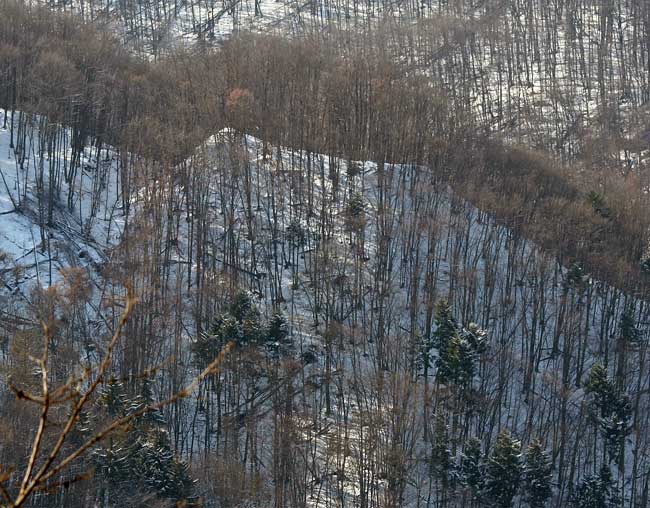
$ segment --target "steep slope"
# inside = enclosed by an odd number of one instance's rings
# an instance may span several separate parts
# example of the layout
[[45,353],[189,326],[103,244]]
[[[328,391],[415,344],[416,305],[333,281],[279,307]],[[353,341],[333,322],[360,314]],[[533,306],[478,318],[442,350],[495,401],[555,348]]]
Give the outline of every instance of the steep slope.
[[[452,194],[433,171],[423,166],[379,164],[290,150],[226,129],[200,145],[195,155],[167,172],[156,162],[133,156],[129,172],[122,163],[130,158],[105,147],[99,155],[87,150],[75,176],[65,183],[66,150],[39,157],[39,130],[30,131],[33,141],[20,169],[6,129],[0,131],[2,147],[2,248],[6,253],[1,280],[6,291],[30,299],[29,286],[55,284],[69,268],[82,268],[94,289],[84,308],[85,319],[99,324],[78,339],[95,340],[100,348],[112,317],[100,305],[110,283],[103,274],[116,273],[142,296],[135,327],[117,369],[127,376],[154,367],[173,355],[175,367],[152,379],[152,391],[161,398],[194,372],[196,340],[214,333],[214,322],[236,291],[247,290],[264,317],[280,311],[288,318],[289,345],[243,343],[222,375],[202,386],[197,395],[169,410],[170,431],[179,452],[193,461],[218,460],[229,468],[255,468],[266,495],[282,498],[292,492],[305,504],[318,507],[347,504],[418,506],[442,488],[430,471],[436,418],[448,426],[450,459],[456,461],[472,436],[479,438],[487,451],[500,431],[507,428],[526,443],[539,435],[554,459],[557,502],[565,503],[581,478],[603,463],[612,465],[616,486],[631,507],[643,496],[645,480],[630,473],[648,470],[648,443],[647,306],[592,278],[577,265],[566,271],[532,244]],[[625,460],[605,460],[607,449],[584,387],[593,364],[609,364],[610,374],[633,401],[621,451]],[[486,348],[470,354],[471,374],[462,381],[439,377],[444,351],[433,340],[442,323],[435,307],[441,299],[449,300],[460,338],[477,333],[473,321],[487,332]],[[621,318],[629,315],[638,334],[633,344],[625,344]],[[206,480],[201,486],[209,504],[215,504],[223,492]],[[19,298],[11,295],[12,316],[23,316]],[[61,201],[72,187],[71,207],[57,203],[57,184]],[[232,451],[225,457],[218,450],[226,445]],[[128,187],[117,181],[129,173]],[[52,221],[45,221],[51,203]]]
[[[24,154],[14,151],[12,140],[23,133],[11,129],[9,124],[0,130],[0,254],[2,258],[2,282],[4,289],[14,295],[17,301],[26,298],[30,288],[39,285],[45,287],[61,282],[67,269],[80,268],[87,272],[91,280],[100,277],[102,267],[108,262],[110,248],[120,241],[124,222],[117,194],[116,160],[109,150],[98,153],[89,146],[79,160],[72,163],[68,145],[70,140],[60,139],[60,148],[54,151],[42,151],[47,140],[41,139],[38,127],[29,132]],[[0,110],[0,125],[4,123],[5,111]]]

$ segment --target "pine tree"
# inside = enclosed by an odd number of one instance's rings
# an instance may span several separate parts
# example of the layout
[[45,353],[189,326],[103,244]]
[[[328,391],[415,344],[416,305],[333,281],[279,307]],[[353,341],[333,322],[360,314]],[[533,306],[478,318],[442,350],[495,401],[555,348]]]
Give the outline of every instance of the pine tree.
[[349,198],[346,209],[346,215],[356,219],[362,217],[365,212],[365,207],[366,207],[363,195],[357,192],[352,192]]
[[485,482],[483,489],[484,496],[493,506],[501,508],[510,508],[513,504],[513,499],[517,492],[522,477],[521,448],[520,442],[512,438],[508,431],[503,430],[499,435],[486,465]]
[[186,463],[176,458],[169,441],[167,433],[158,427],[149,431],[135,446],[137,475],[149,489],[155,492],[162,498],[173,500],[187,500],[191,495],[194,482],[189,475],[189,469]]
[[544,451],[542,444],[538,439],[530,443],[527,449],[524,470],[523,484],[524,498],[531,508],[540,508],[545,506],[552,493],[551,481],[552,479],[552,466],[550,458]]

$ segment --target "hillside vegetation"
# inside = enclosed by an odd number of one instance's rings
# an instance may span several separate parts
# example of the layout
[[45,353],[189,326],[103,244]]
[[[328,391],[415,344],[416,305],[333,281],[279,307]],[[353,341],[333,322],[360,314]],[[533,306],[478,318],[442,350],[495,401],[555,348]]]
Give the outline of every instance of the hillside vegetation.
[[218,507],[646,507],[650,501],[649,378],[647,365],[650,264],[648,216],[648,6],[643,2],[445,2],[426,4],[340,4],[276,5],[271,23],[267,2],[254,2],[249,28],[220,36],[219,20],[242,20],[247,3],[79,3],[36,6],[0,0],[0,495],[6,506],[62,507],[195,506]]

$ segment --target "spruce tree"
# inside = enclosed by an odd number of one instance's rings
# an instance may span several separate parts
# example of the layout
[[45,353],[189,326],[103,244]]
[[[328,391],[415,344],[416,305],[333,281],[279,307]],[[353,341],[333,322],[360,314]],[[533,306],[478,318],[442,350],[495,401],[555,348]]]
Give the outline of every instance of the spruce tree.
[[364,229],[366,218],[366,204],[363,195],[357,192],[352,192],[348,200],[344,213],[344,217],[346,226],[349,231],[355,231],[359,232]]
[[279,312],[274,313],[269,322],[267,335],[270,341],[281,343],[288,337],[289,333],[289,329],[287,321],[283,314]]
[[579,291],[583,291],[588,283],[589,281],[589,275],[584,269],[582,263],[578,262],[574,262],[567,271],[565,278],[564,287],[565,291],[567,291],[571,288],[577,289]]
[[619,501],[615,491],[611,472],[608,466],[602,465],[599,475],[588,476],[578,485],[573,493],[571,500],[572,504],[575,508],[614,508],[619,506]]
[[634,307],[628,306],[621,315],[619,326],[619,331],[621,338],[625,341],[627,345],[637,345],[641,337],[641,331],[636,326],[634,314]]
[[527,449],[524,468],[523,485],[524,499],[531,508],[540,508],[545,506],[552,493],[551,481],[552,479],[552,466],[550,458],[544,451],[542,444],[538,439],[530,443]]
[[440,413],[436,413],[435,420],[435,425],[432,449],[431,458],[431,470],[435,478],[439,480],[443,489],[447,488],[450,481],[452,470],[451,452],[449,446],[449,439],[448,428],[444,416]]
[[472,493],[473,499],[477,500],[480,496],[483,486],[484,476],[481,446],[481,442],[476,438],[470,438],[461,456],[458,472],[459,480],[461,484],[469,488]]
[[265,345],[271,356],[277,357],[282,353],[288,353],[293,345],[289,331],[289,326],[286,318],[279,310],[271,316],[265,331]]
[[251,296],[248,292],[240,291],[233,297],[228,308],[228,313],[234,317],[239,322],[243,322],[248,317],[255,315],[259,315]]
[[418,364],[418,368],[423,371],[425,378],[428,374],[429,370],[432,366],[432,349],[437,349],[439,357],[444,355],[448,348],[449,343],[457,334],[457,324],[452,313],[451,307],[446,299],[441,299],[436,303],[435,316],[436,329],[430,338],[422,340],[419,345]]
[[450,383],[458,385],[465,388],[470,385],[475,373],[475,364],[476,356],[470,345],[463,339],[456,334],[449,342],[445,350],[441,350],[437,363],[438,370],[437,377],[439,381],[446,384]]
[[462,337],[476,354],[484,353],[487,349],[487,337],[488,339],[487,331],[481,328],[477,324],[472,322],[466,327],[468,328],[462,330]]
[[485,499],[490,502],[492,506],[500,508],[510,508],[513,504],[513,500],[517,492],[522,477],[521,448],[520,442],[512,438],[509,432],[504,430],[499,435],[486,466],[485,481],[483,492]]
[[612,405],[615,398],[613,384],[609,381],[607,371],[602,365],[596,364],[590,369],[588,380],[585,386],[586,393],[591,396],[591,407],[596,410],[600,416],[608,415],[609,409]]
[[[131,420],[130,426],[114,436],[92,452],[97,476],[103,492],[113,492],[112,498],[118,499],[117,492],[127,492],[131,495],[138,490],[148,495],[152,495],[171,502],[170,506],[186,500],[192,496],[194,481],[190,476],[187,464],[176,457],[164,427],[165,423],[163,416],[157,411],[149,411]],[[137,395],[129,397],[122,383],[112,380],[101,392],[96,405],[94,417],[100,423],[108,415],[114,418],[132,415],[151,403],[149,389],[146,383]]]
[[622,457],[622,449],[625,437],[629,431],[629,421],[631,413],[631,402],[628,395],[616,387],[615,383],[609,379],[605,368],[600,365],[596,365],[591,369],[585,390],[590,399],[590,405],[592,417],[601,431],[610,459],[619,462]]
[[446,300],[440,300],[436,309],[436,322],[437,328],[433,336],[433,346],[438,348],[438,357],[436,361],[436,379],[442,383],[459,385],[463,390],[470,387],[476,373],[478,358],[487,349],[487,333],[474,323],[470,323],[467,328],[458,325],[451,312],[451,308]]
[[442,299],[437,302],[435,312],[435,319],[436,329],[433,335],[433,346],[440,350],[445,350],[449,342],[457,333],[457,324],[452,312],[449,302],[445,299]]
[[194,361],[199,368],[203,368],[211,362],[219,353],[227,342],[233,341],[242,346],[249,345],[259,345],[265,342],[268,337],[267,330],[264,326],[259,312],[250,294],[246,292],[239,292],[232,299],[226,310],[215,318],[208,332],[201,334],[191,346]]

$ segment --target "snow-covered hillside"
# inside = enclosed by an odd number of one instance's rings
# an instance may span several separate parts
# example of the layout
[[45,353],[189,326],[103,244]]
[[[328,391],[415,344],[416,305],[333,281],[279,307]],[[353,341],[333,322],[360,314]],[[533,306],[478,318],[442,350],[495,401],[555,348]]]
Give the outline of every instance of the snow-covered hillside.
[[[41,156],[44,140],[40,139],[38,127],[26,134],[25,154],[17,153],[13,147],[18,136],[25,134],[10,128],[11,121],[8,117],[6,127],[0,129],[0,275],[5,295],[10,294],[13,302],[29,301],[29,290],[37,286],[47,287],[65,280],[66,270],[80,268],[87,272],[91,281],[101,278],[101,270],[110,260],[110,248],[120,242],[124,223],[121,205],[117,192],[118,185],[117,164],[113,153],[109,149],[99,154],[89,146],[79,161],[72,164],[69,147]],[[0,110],[0,127],[5,123],[5,111]],[[69,146],[69,140],[61,139],[61,146]]]
[[[455,461],[469,436],[479,437],[487,450],[503,428],[526,442],[538,435],[552,455],[557,474],[566,475],[576,462],[592,467],[604,450],[587,408],[584,386],[592,364],[608,362],[635,403],[633,423],[624,445],[625,467],[614,472],[618,487],[633,507],[643,488],[628,472],[649,467],[647,376],[643,357],[647,341],[648,308],[584,273],[577,264],[568,271],[531,243],[455,196],[428,167],[355,161],[279,147],[224,129],[200,145],[195,155],[167,173],[157,163],[104,148],[87,148],[81,161],[71,165],[65,141],[48,156],[38,156],[41,136],[35,122],[23,156],[10,148],[11,130],[0,129],[0,237],[2,290],[9,314],[17,316],[27,313],[31,287],[61,282],[67,269],[80,268],[94,287],[85,310],[88,321],[109,323],[100,306],[106,284],[104,273],[121,273],[141,295],[143,326],[139,332],[151,340],[146,347],[135,343],[125,350],[125,361],[145,370],[174,355],[178,381],[194,374],[191,347],[201,330],[208,330],[235,286],[251,292],[264,316],[280,310],[287,318],[293,345],[279,356],[263,350],[240,353],[259,355],[250,372],[225,371],[216,383],[225,390],[242,375],[236,397],[220,400],[208,385],[174,410],[173,419],[178,452],[194,461],[206,451],[228,445],[234,452],[229,460],[254,467],[268,489],[277,473],[277,439],[286,440],[288,465],[303,472],[299,494],[308,507],[383,505],[397,500],[404,506],[424,506],[438,487],[429,472],[434,413],[443,417],[451,430],[450,452]],[[434,307],[445,297],[460,327],[476,323],[487,331],[487,349],[477,357],[474,374],[465,389],[436,381],[434,362],[425,378],[421,360],[424,351],[436,358],[441,352],[428,346],[435,330]],[[626,312],[632,316],[641,342],[625,355],[617,347],[620,317]],[[170,389],[163,375],[153,385],[160,398]],[[566,501],[571,484],[564,479],[555,496]],[[278,381],[278,362],[295,362]],[[102,336],[102,324],[91,333]]]

